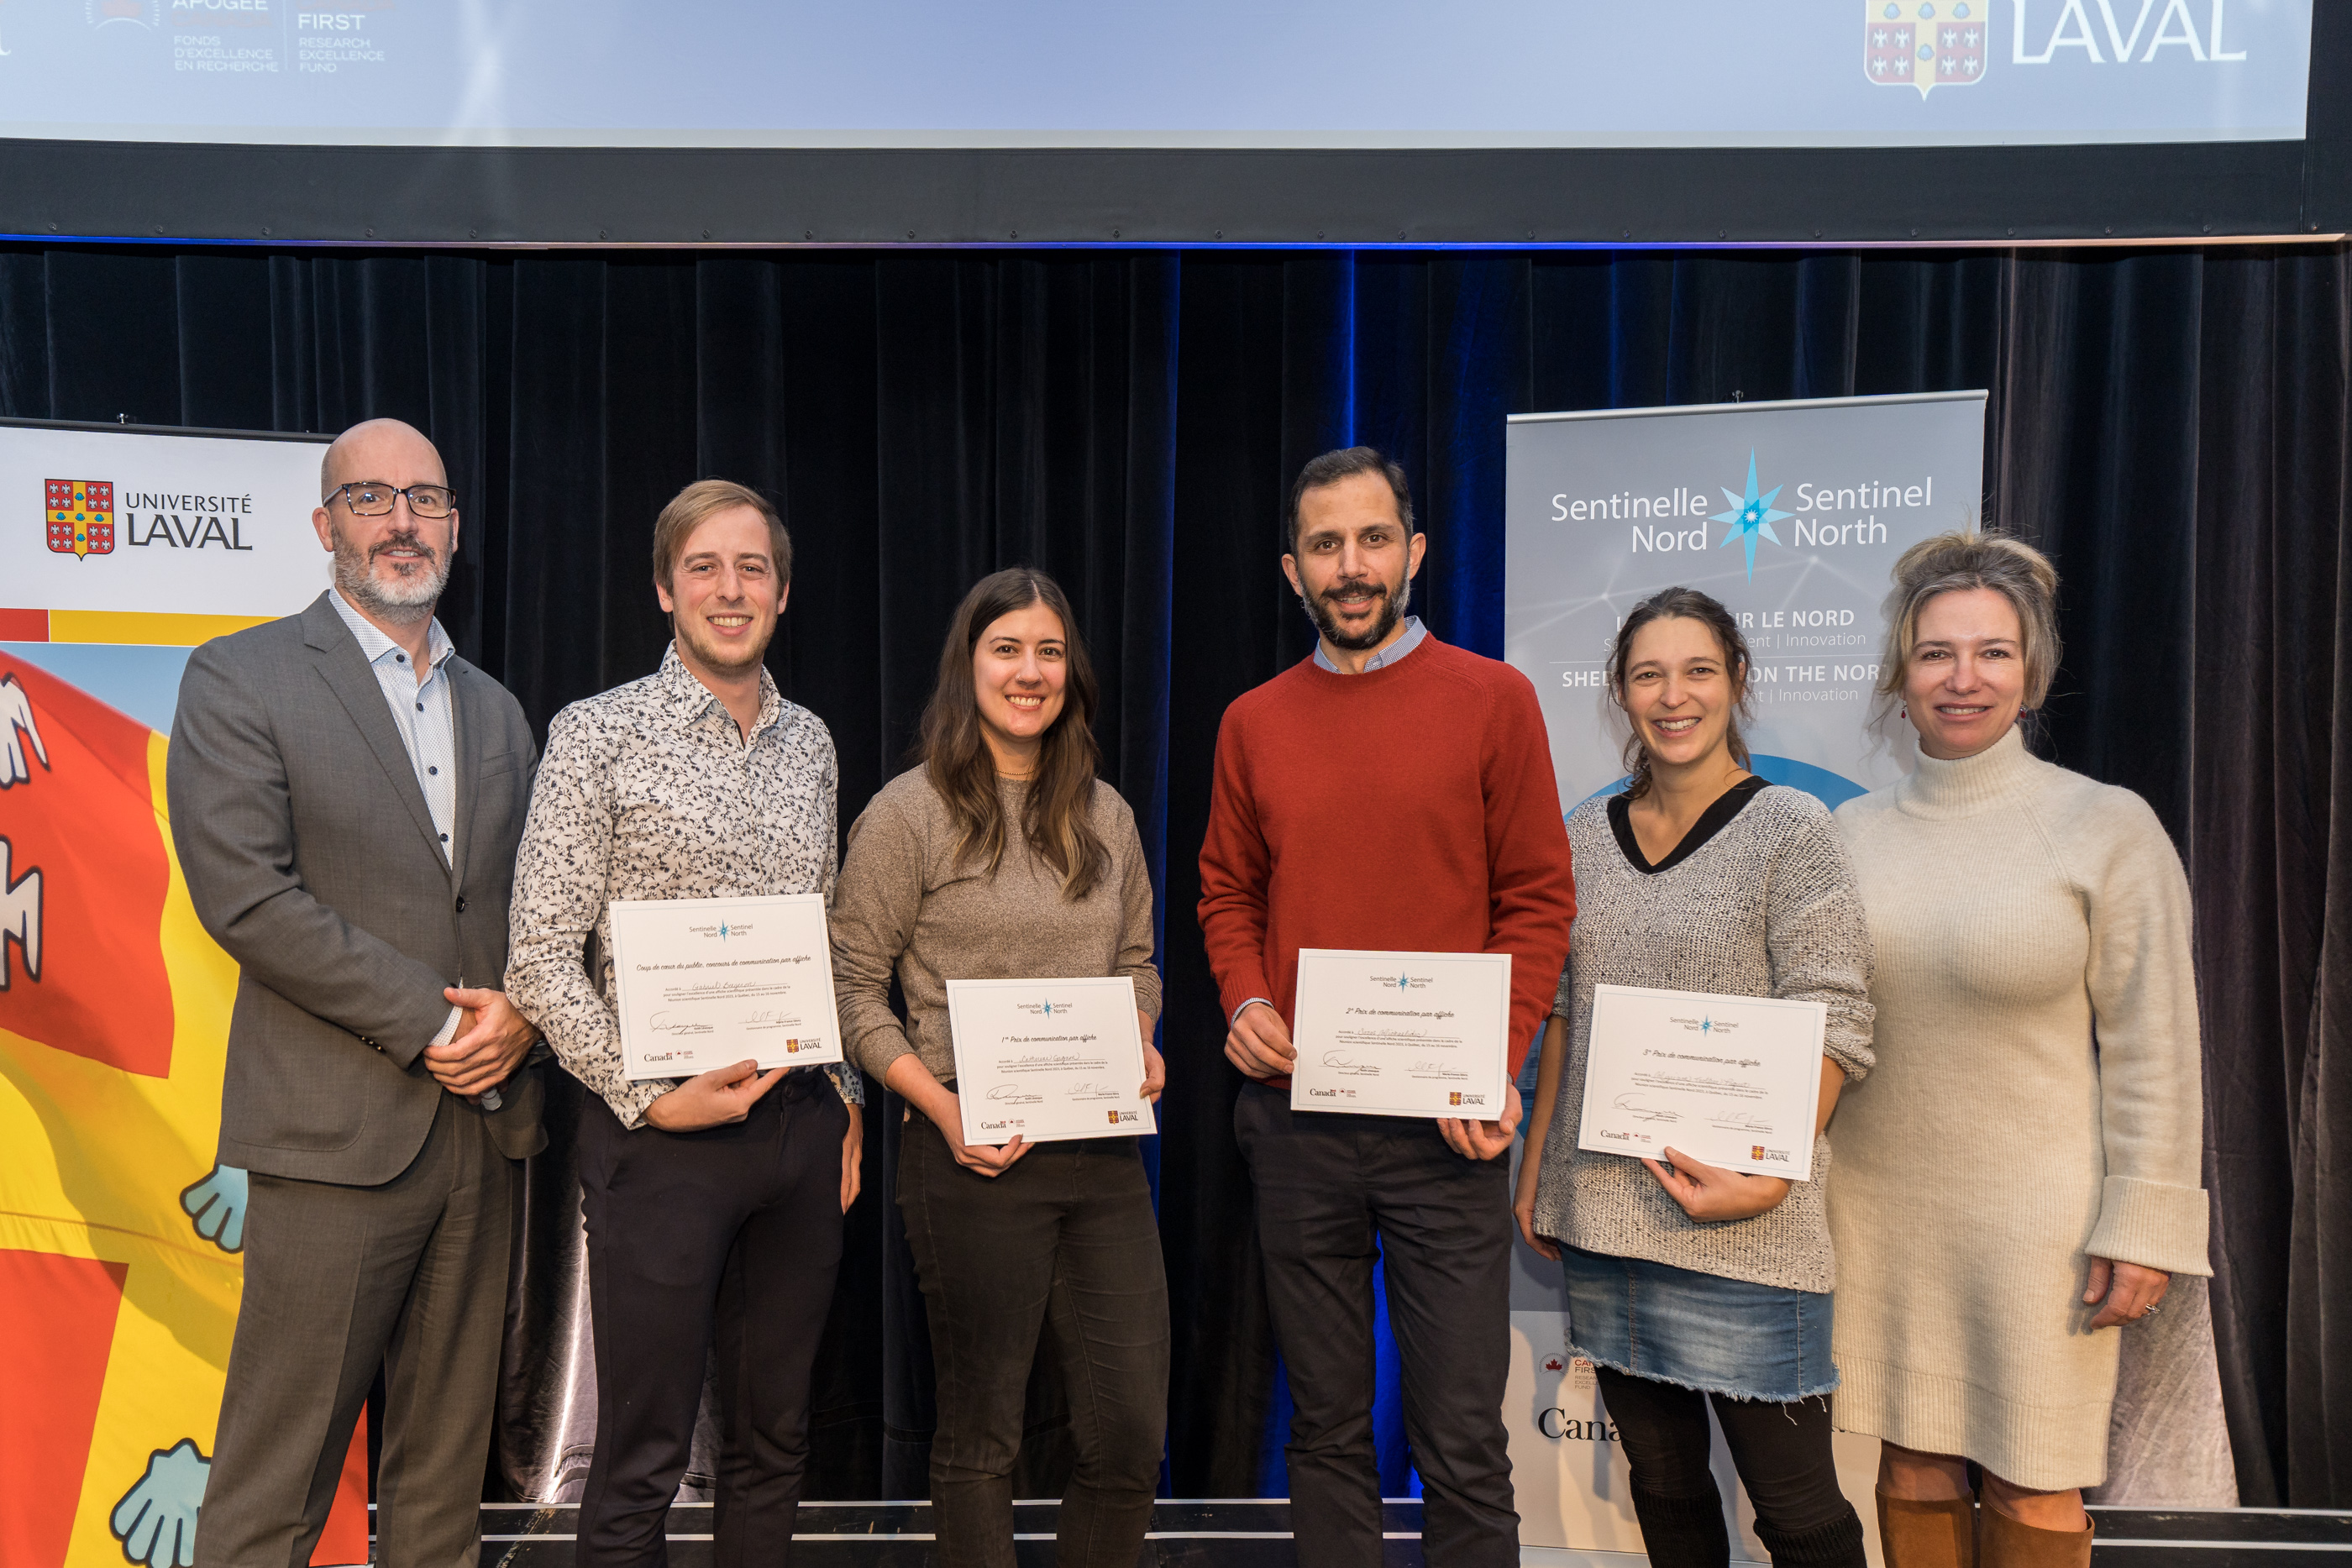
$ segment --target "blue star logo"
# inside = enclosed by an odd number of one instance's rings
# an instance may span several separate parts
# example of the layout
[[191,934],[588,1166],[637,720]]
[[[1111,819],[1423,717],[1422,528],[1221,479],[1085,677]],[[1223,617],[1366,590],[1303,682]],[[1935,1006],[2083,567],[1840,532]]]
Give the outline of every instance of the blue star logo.
[[1043,1011],[1045,1015],[1051,1016],[1054,1010],[1054,1005],[1049,1001],[1043,1003]]
[[719,928],[719,932],[724,943],[730,934],[730,927],[723,920]]
[[1782,486],[1776,486],[1769,492],[1759,496],[1755,453],[1752,449],[1744,497],[1726,488],[1722,491],[1732,508],[1725,513],[1713,515],[1710,519],[1730,525],[1719,547],[1727,547],[1736,539],[1744,542],[1748,577],[1752,580],[1759,534],[1777,544],[1782,543],[1770,525],[1795,515],[1774,508],[1772,505]]
[[1703,1035],[1711,1032],[1711,1019],[1703,1017],[1701,1028]]

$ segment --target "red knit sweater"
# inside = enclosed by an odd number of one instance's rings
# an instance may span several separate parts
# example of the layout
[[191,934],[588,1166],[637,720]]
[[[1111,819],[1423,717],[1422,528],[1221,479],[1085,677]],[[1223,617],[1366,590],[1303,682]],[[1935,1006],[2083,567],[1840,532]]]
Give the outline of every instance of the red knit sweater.
[[1200,924],[1227,1016],[1252,996],[1266,998],[1294,1024],[1297,954],[1300,948],[1509,953],[1513,956],[1510,1071],[1515,1077],[1552,1006],[1575,911],[1571,865],[1543,720],[1532,685],[1512,667],[1429,639],[1395,664],[1358,675],[1335,674],[1307,660],[1233,702],[1220,727],[1210,822],[1201,853]]

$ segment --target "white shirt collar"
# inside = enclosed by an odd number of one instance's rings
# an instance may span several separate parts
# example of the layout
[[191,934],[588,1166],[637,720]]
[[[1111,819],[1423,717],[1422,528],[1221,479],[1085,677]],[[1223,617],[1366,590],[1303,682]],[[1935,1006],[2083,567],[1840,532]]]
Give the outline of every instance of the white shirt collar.
[[[353,635],[371,665],[379,664],[387,653],[404,653],[404,649],[362,614],[333,587],[327,591],[331,606]],[[426,675],[437,670],[455,647],[436,616],[428,623]]]

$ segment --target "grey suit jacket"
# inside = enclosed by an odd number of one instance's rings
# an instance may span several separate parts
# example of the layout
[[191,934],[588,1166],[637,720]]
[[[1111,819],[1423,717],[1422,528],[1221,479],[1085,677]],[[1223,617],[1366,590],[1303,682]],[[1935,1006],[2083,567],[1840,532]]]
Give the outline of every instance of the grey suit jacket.
[[[500,986],[506,964],[512,869],[535,778],[536,747],[521,708],[501,685],[457,656],[447,660],[457,748],[457,813],[448,863],[377,677],[324,594],[300,613],[213,641],[194,652],[183,676],[166,771],[173,842],[200,921],[240,967],[224,1082],[219,1162],[286,1177],[374,1186],[399,1175],[419,1151],[445,1096],[452,1114],[486,1114],[442,1090],[425,1071],[421,1051],[448,1018],[445,985]],[[543,1147],[540,1070],[525,1067],[502,1087],[503,1109],[487,1116],[497,1146],[518,1159]]]

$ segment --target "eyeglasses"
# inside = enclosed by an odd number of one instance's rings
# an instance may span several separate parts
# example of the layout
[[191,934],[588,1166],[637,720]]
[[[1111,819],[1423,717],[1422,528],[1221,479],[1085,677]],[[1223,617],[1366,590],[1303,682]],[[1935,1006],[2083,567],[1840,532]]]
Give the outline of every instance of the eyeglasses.
[[405,496],[411,513],[418,517],[437,519],[450,515],[456,507],[455,491],[445,486],[421,484],[399,488],[381,480],[348,482],[330,493],[329,499],[341,495],[353,516],[378,517],[390,514],[396,499]]

